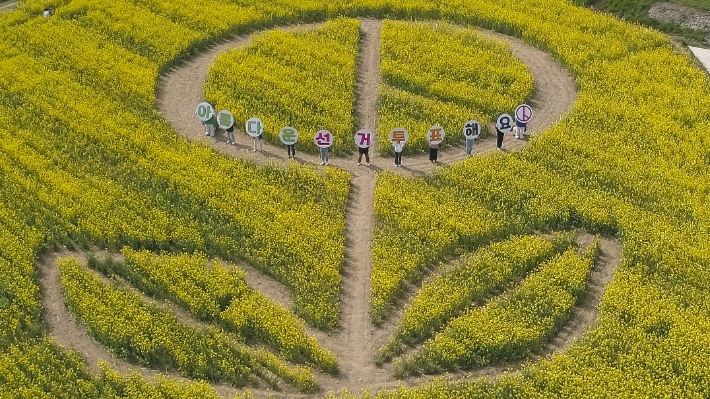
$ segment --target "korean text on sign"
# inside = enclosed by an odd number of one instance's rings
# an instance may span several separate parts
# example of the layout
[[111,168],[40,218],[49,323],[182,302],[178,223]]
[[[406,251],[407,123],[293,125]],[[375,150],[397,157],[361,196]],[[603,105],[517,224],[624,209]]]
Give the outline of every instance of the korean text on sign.
[[288,126],[281,129],[280,134],[279,136],[282,142],[287,145],[292,145],[296,143],[298,139],[298,132],[292,127]]
[[334,138],[332,133],[326,130],[320,130],[315,134],[314,139],[316,145],[320,148],[329,148],[333,143]]
[[374,136],[372,132],[368,129],[364,129],[357,132],[354,137],[355,143],[358,147],[363,148],[367,148],[371,145]]

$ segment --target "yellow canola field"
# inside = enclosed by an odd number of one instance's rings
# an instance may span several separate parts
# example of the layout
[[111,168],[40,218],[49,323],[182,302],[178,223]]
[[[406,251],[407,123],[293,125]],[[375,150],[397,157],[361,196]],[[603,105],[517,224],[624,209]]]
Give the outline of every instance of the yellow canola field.
[[472,309],[451,321],[444,330],[437,334],[414,353],[394,359],[395,375],[426,373],[485,365],[502,360],[516,360],[541,347],[558,330],[569,317],[577,300],[584,290],[590,272],[599,251],[599,244],[595,243],[580,257],[571,249],[540,266],[519,285],[499,298],[489,300],[484,307]]
[[276,30],[255,37],[248,46],[220,55],[211,67],[205,86],[205,98],[218,110],[230,110],[237,122],[237,127],[243,129],[247,120],[254,117],[260,118],[264,124],[264,141],[283,146],[279,137],[279,130],[287,125],[294,128],[300,133],[295,148],[312,153],[318,153],[314,138],[317,131],[326,130],[333,134],[333,144],[330,149],[334,155],[352,152],[355,129],[355,88],[360,24],[358,20],[342,18],[328,22],[313,31],[299,30],[292,32]]
[[304,330],[304,323],[286,309],[248,286],[245,280],[245,272],[235,266],[227,266],[216,260],[209,262],[205,255],[197,254],[158,255],[145,251],[135,251],[125,247],[122,251],[125,262],[89,258],[89,266],[108,275],[118,275],[153,297],[166,298],[185,308],[199,320],[217,323],[227,330],[251,341],[255,340],[272,348],[287,360],[301,364],[305,363],[336,374],[338,367],[336,358],[330,351],[320,348],[315,338],[306,334]]
[[453,318],[461,314],[467,307],[481,303],[494,292],[508,288],[520,282],[530,271],[541,263],[571,246],[574,239],[573,234],[557,234],[548,239],[536,236],[516,236],[481,248],[473,254],[464,257],[445,268],[442,273],[423,283],[421,288],[404,310],[403,315],[397,326],[397,332],[390,342],[378,350],[379,361],[401,353],[404,344],[413,344],[419,342],[425,337],[439,330]]
[[[710,397],[708,290],[710,215],[707,204],[710,137],[702,133],[710,123],[710,86],[706,74],[684,54],[679,54],[662,34],[557,0],[444,0],[270,1],[227,3],[212,1],[159,1],[57,0],[55,18],[41,18],[44,1],[25,0],[17,11],[0,13],[0,227],[3,244],[0,279],[0,378],[9,397],[32,393],[71,397],[104,397],[99,382],[76,357],[47,340],[33,262],[42,249],[73,242],[192,252],[197,250],[231,259],[243,258],[280,279],[295,291],[297,312],[313,324],[332,328],[338,321],[339,272],[342,262],[343,209],[348,193],[349,175],[335,170],[323,175],[304,167],[262,168],[220,156],[207,148],[182,141],[152,107],[156,76],[224,35],[293,22],[321,20],[342,15],[446,20],[463,26],[479,26],[514,35],[549,52],[573,73],[581,93],[569,115],[517,154],[476,157],[425,180],[400,181],[390,176],[378,182],[377,197],[390,190],[387,208],[376,202],[379,222],[372,257],[394,252],[412,271],[456,251],[476,249],[491,223],[496,237],[580,227],[621,237],[624,251],[620,269],[605,292],[597,325],[565,353],[527,367],[524,373],[491,383],[434,384],[424,388],[382,393],[381,397],[414,398],[486,397]],[[405,219],[411,234],[407,242],[390,233]],[[372,307],[386,308],[393,298],[381,292]],[[412,197],[405,188],[419,186]]]
[[260,380],[274,388],[278,387],[278,378],[304,392],[315,392],[318,388],[308,368],[288,368],[268,351],[250,349],[234,336],[225,333],[218,328],[211,326],[204,330],[180,322],[171,311],[162,310],[153,304],[145,304],[138,293],[119,288],[116,284],[108,285],[79,263],[76,258],[68,257],[58,261],[67,306],[79,320],[86,324],[88,333],[118,357],[143,366],[181,372],[184,376],[194,379],[229,383],[237,387],[248,385],[258,385]]
[[392,154],[393,150],[388,141],[390,131],[395,128],[405,128],[410,136],[405,148],[408,153],[426,152],[428,146],[426,134],[429,128],[435,125],[443,127],[445,131],[443,146],[459,144],[464,138],[462,133],[465,123],[473,119],[480,123],[483,138],[489,133],[489,123],[503,113],[513,114],[515,107],[525,102],[531,96],[533,89],[533,78],[527,67],[514,57],[508,44],[499,40],[484,36],[475,30],[456,27],[446,23],[410,23],[386,20],[383,25],[381,47],[381,80],[378,117],[379,151],[382,155]]

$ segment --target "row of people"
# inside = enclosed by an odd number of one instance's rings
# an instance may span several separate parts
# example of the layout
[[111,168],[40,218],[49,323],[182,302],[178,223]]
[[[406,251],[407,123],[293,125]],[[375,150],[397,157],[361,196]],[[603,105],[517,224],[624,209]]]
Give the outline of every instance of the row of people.
[[[205,136],[214,136],[219,125],[227,132],[227,144],[235,145],[234,132],[235,118],[227,111],[223,111],[216,115],[213,108],[207,103],[201,103],[196,112],[205,127]],[[503,139],[505,134],[513,131],[516,139],[523,139],[526,130],[526,126],[532,116],[532,111],[528,105],[520,105],[516,111],[515,125],[512,117],[503,113],[496,121],[497,149],[502,150]],[[396,168],[402,166],[403,149],[409,138],[408,132],[402,128],[396,128],[391,131],[388,138],[394,149],[394,160]],[[367,129],[363,129],[357,132],[354,137],[359,153],[357,166],[361,165],[363,156],[366,164],[370,166],[369,149],[374,140],[374,133]],[[445,134],[444,129],[439,126],[432,126],[427,133],[427,141],[429,145],[429,160],[434,164],[438,163],[438,146],[444,140]],[[320,149],[321,165],[327,166],[329,162],[329,149],[332,145],[334,140],[333,134],[326,130],[320,130],[314,136],[315,143]],[[263,136],[263,122],[257,118],[251,118],[246,123],[245,130],[253,139],[254,151],[261,151]],[[479,137],[481,132],[481,125],[476,121],[469,121],[464,125],[463,134],[466,140],[466,153],[468,157],[472,155],[475,139]],[[296,156],[295,145],[298,140],[298,132],[293,128],[289,126],[280,129],[279,138],[287,146],[287,155],[290,160]],[[522,121],[523,116],[526,120]]]

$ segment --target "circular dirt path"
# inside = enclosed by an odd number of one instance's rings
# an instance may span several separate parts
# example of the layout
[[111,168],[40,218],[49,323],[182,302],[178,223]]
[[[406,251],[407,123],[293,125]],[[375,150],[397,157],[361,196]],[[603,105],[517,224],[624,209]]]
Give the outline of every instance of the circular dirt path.
[[[252,35],[244,35],[217,44],[172,69],[160,77],[156,95],[157,108],[179,133],[190,140],[207,143],[221,153],[243,159],[248,159],[261,166],[268,158],[287,162],[286,150],[280,146],[264,143],[263,152],[253,152],[252,139],[241,130],[235,129],[236,146],[227,145],[225,132],[219,129],[215,137],[204,137],[204,129],[194,114],[196,105],[203,101],[203,87],[210,68],[215,58],[224,52],[249,44]],[[534,79],[535,85],[530,104],[535,112],[535,116],[528,126],[528,133],[533,136],[545,130],[561,119],[572,106],[578,95],[573,77],[548,54],[524,43],[519,39],[490,31],[478,29],[481,33],[508,42],[514,56],[528,67]],[[357,109],[361,126],[376,131],[377,123],[377,104],[380,80],[379,67],[379,40],[382,20],[361,19],[362,38],[358,64],[357,97]],[[371,151],[371,167],[357,166],[357,155],[342,157],[331,157],[330,164],[357,173],[361,168],[376,171],[386,169],[404,176],[415,176],[429,173],[435,169],[428,160],[428,155],[403,155],[403,168],[395,168],[392,157],[382,158],[375,151]],[[456,147],[439,152],[439,161],[442,166],[466,159],[464,148]],[[495,136],[476,140],[474,153],[481,154],[496,149]],[[503,146],[504,150],[516,150],[526,146],[527,140],[515,140],[511,134],[507,134]],[[295,158],[297,162],[320,165],[319,156],[299,152]],[[312,30],[323,24],[287,25],[279,29],[286,30],[301,29]]]
[[[376,172],[385,169],[409,177],[430,173],[438,167],[431,165],[426,155],[404,156],[402,168],[395,168],[392,159],[379,157],[373,150],[370,166],[356,166],[356,155],[342,158],[331,157],[331,165],[349,170],[353,174],[349,201],[346,212],[346,254],[341,291],[341,330],[332,336],[309,329],[324,347],[331,349],[338,357],[342,374],[337,377],[314,373],[323,391],[347,388],[353,393],[363,389],[394,388],[402,382],[409,386],[428,381],[430,377],[401,381],[394,378],[391,370],[377,368],[372,361],[372,352],[386,340],[395,329],[392,319],[381,328],[374,328],[369,317],[370,276],[372,269],[371,249],[375,219],[373,204]],[[235,132],[236,146],[227,145],[224,132],[220,130],[215,138],[206,138],[202,127],[194,114],[194,107],[203,99],[203,85],[212,62],[219,53],[248,43],[251,36],[247,35],[227,40],[177,66],[161,77],[157,89],[157,107],[179,133],[190,140],[204,142],[223,154],[263,164],[269,159],[286,162],[286,150],[266,143],[262,152],[253,152],[251,139],[243,132]],[[528,127],[528,132],[534,136],[557,122],[576,100],[577,94],[572,77],[547,54],[524,43],[518,39],[483,30],[487,35],[506,40],[517,58],[528,66],[536,84],[530,104],[535,109],[535,117]],[[93,367],[99,359],[108,360],[111,366],[121,371],[137,368],[113,358],[106,350],[88,337],[84,328],[73,320],[62,304],[56,261],[61,252],[40,259],[41,283],[50,333],[61,344],[82,353]],[[357,108],[361,127],[377,131],[377,101],[379,93],[379,49],[382,20],[362,19],[361,30],[362,35],[357,84]],[[609,242],[602,241],[603,252],[610,253],[610,261],[593,274],[590,280],[591,290],[566,327],[548,346],[550,351],[564,349],[570,341],[587,330],[596,318],[601,294],[618,261],[619,250],[609,250]],[[290,294],[278,283],[252,270],[249,282],[281,303],[291,303]],[[467,376],[498,376],[507,369],[519,367],[520,362],[477,370]],[[438,156],[444,165],[466,159],[462,148],[451,148]],[[482,154],[495,149],[495,136],[476,141],[474,153]],[[507,136],[503,144],[506,150],[522,149],[528,142]],[[300,153],[295,160],[301,163],[320,164],[319,157]],[[257,396],[294,397],[309,396],[255,391]],[[314,29],[321,24],[286,26],[280,29]],[[215,387],[224,396],[234,391],[225,387]],[[152,377],[156,372],[139,369],[147,377]],[[458,373],[451,378],[465,376]]]

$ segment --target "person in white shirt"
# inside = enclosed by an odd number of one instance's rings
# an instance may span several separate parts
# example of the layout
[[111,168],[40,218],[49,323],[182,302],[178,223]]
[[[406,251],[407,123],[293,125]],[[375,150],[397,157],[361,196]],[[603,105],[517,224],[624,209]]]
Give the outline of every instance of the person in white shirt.
[[395,154],[395,165],[396,167],[400,167],[402,166],[401,161],[402,160],[403,144],[401,143],[393,143]]
[[43,12],[43,16],[45,17],[49,17],[53,15],[51,8],[47,7],[46,7]]
[[524,139],[524,135],[526,132],[526,123],[524,123],[520,121],[516,118],[515,125],[513,128],[515,138],[523,140]]

